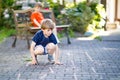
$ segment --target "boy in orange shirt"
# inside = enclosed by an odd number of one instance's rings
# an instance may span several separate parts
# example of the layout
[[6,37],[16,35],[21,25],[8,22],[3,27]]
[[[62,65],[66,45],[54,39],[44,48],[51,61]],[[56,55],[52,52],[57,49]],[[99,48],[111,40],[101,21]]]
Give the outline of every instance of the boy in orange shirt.
[[42,9],[42,5],[39,1],[38,4],[37,2],[34,8],[35,11],[32,13],[31,18],[32,23],[34,27],[40,27],[41,29],[41,22],[44,18],[42,13],[40,13],[40,9]]

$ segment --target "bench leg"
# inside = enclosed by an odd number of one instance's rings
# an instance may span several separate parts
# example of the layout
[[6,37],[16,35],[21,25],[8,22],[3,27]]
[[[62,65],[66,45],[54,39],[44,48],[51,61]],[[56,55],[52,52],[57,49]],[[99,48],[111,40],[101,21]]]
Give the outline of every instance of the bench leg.
[[29,50],[30,48],[30,44],[28,36],[26,36],[27,43],[28,47]]
[[17,36],[15,34],[14,41],[12,44],[12,47],[16,47]]
[[[13,40],[12,47],[16,47],[17,36],[15,34],[14,42]],[[27,34],[26,38],[28,47],[28,50],[30,48],[30,44],[29,39]]]
[[65,28],[65,32],[67,37],[67,40],[68,44],[71,44],[70,37],[69,38],[68,28]]
[[30,45],[29,38],[28,30],[26,30],[26,34],[25,37],[27,42],[28,48],[29,49],[30,49]]

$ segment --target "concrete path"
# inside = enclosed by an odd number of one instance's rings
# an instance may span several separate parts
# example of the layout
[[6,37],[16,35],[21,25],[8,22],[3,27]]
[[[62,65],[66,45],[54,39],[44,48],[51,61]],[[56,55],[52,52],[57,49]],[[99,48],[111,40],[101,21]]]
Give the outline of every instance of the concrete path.
[[61,40],[61,44],[59,44],[61,52],[60,61],[65,65],[59,65],[61,66],[49,64],[47,59],[47,55],[45,56],[38,56],[39,65],[31,66],[29,64],[29,60],[31,59],[29,51],[27,48],[27,44],[25,40],[19,40],[18,39],[16,48],[12,48],[11,46],[13,39],[12,37],[11,37],[7,39],[2,43],[0,45],[0,80],[120,80],[120,29],[116,29],[118,30],[109,31],[101,33],[99,34],[101,35],[103,40],[102,41],[94,40],[87,38],[82,37],[72,38],[71,40],[72,44],[70,45],[68,45],[65,39],[63,39]]

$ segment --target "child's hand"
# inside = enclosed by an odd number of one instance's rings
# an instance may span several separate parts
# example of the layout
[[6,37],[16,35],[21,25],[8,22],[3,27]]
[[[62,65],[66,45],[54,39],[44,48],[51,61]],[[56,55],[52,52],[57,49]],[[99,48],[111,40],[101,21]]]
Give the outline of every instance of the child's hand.
[[56,62],[53,64],[60,65],[64,65],[58,61],[54,61]]
[[36,60],[32,60],[32,63],[30,64],[34,65],[38,65],[38,62]]

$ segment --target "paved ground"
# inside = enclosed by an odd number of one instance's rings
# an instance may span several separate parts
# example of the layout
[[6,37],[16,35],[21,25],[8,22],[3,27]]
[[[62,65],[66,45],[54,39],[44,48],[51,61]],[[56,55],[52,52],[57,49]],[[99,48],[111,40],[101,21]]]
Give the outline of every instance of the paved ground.
[[[99,35],[105,35],[106,33],[106,36],[102,36],[103,41],[93,40],[86,38],[82,37],[72,38],[71,40],[72,44],[71,45],[67,45],[66,42],[67,41],[63,39],[61,42],[63,42],[58,46],[60,46],[61,54],[60,61],[65,65],[59,65],[61,66],[56,65],[52,65],[48,63],[47,58],[47,56],[39,56],[39,65],[33,66],[27,65],[29,64],[30,56],[29,50],[27,49],[27,45],[25,40],[18,40],[17,43],[17,47],[15,48],[11,48],[11,46],[13,38],[11,37],[5,40],[4,42],[0,44],[0,80],[120,80],[120,30],[113,30],[115,31],[108,32],[104,32],[101,34]],[[109,32],[110,34],[110,35],[108,34]]]

